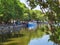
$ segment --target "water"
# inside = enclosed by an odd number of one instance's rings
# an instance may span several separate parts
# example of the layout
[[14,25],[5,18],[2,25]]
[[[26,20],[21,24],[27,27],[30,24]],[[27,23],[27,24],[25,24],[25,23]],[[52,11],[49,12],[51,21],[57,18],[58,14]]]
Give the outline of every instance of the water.
[[41,38],[37,38],[30,40],[29,44],[27,45],[54,45],[55,43],[51,41],[47,41],[50,39],[49,35],[45,35]]
[[[47,35],[45,34],[44,30],[42,30],[40,29],[40,26],[44,27],[42,25],[38,25],[38,27],[35,32],[35,30],[30,30],[26,28],[23,28],[20,31],[17,32],[15,32],[10,35],[9,33],[8,35],[5,34],[5,35],[3,35],[0,37],[0,41],[1,41],[0,43],[2,44],[0,44],[0,45],[57,45],[56,42],[58,42],[58,40],[55,40],[56,38],[54,38],[55,37],[54,35]],[[18,27],[18,30],[19,30],[19,27]],[[5,35],[7,35],[5,36]],[[35,28],[34,28],[35,29]],[[14,31],[15,31],[15,30]],[[3,36],[4,36],[4,37]],[[2,37],[3,37],[3,38]],[[11,38],[10,38],[11,37]],[[2,43],[1,43],[2,42]],[[55,42],[55,43],[54,43]]]

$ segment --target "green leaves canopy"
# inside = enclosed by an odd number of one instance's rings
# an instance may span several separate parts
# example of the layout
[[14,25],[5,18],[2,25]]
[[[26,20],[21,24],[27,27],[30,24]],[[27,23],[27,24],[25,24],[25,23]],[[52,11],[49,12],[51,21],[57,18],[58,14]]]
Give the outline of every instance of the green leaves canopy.
[[8,22],[9,20],[14,19],[20,19],[22,16],[26,7],[24,4],[20,3],[20,1],[18,0],[0,0],[0,21]]
[[[30,3],[28,3],[31,8],[32,9],[36,7],[38,5],[39,5],[41,10],[43,11],[41,12],[45,11],[45,8],[49,14],[48,15],[46,14],[49,19],[49,20],[50,20],[53,15],[54,18],[56,14],[56,20],[59,21],[60,17],[60,5],[59,0],[28,0],[26,1]],[[52,11],[53,13],[50,15],[50,14]],[[53,21],[55,21],[54,19]],[[48,9],[47,10],[47,8],[48,8]],[[51,16],[48,16],[49,15]],[[50,18],[49,18],[49,17],[50,17]]]

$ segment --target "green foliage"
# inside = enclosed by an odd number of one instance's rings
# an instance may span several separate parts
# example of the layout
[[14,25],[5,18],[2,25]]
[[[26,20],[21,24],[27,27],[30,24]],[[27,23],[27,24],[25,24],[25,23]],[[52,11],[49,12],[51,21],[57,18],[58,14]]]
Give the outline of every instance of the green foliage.
[[[47,9],[47,8],[50,8],[48,9],[48,15],[46,14],[49,20],[51,19],[51,20],[55,21],[58,20],[59,21],[60,13],[59,12],[60,12],[60,7],[59,7],[60,6],[59,4],[59,0],[33,0],[33,1],[32,0],[27,0],[27,2],[29,2],[29,6],[31,6],[33,8],[33,7],[35,8],[37,5],[39,5],[41,10]],[[56,15],[56,19],[55,19],[55,15]],[[33,6],[30,5],[32,4]],[[34,7],[35,4],[36,6]],[[52,12],[54,12],[53,14]],[[32,2],[34,2],[32,3]],[[48,16],[48,15],[50,15]],[[53,15],[54,14],[54,15]],[[51,18],[52,18],[52,19]]]
[[0,0],[0,15],[2,14],[4,16],[0,16],[1,17],[2,21],[7,22],[12,19],[20,19],[24,13],[24,12],[26,8],[26,6],[19,1],[21,0]]
[[[34,0],[34,1],[31,0],[27,0],[29,2],[29,6],[31,6],[33,8],[33,7],[35,8],[36,6],[39,5],[41,10],[42,10],[43,13],[45,14],[44,16],[46,16],[49,22],[49,24],[51,28],[51,33],[52,31],[54,32],[52,34],[53,36],[50,37],[51,39],[52,40],[57,43],[58,42],[59,43],[60,42],[60,28],[57,28],[60,27],[60,26],[54,27],[53,24],[56,24],[57,23],[58,24],[58,22],[60,22],[60,0]],[[47,12],[44,13],[43,10],[45,11],[47,10]],[[34,7],[35,4],[37,5]],[[31,4],[33,4],[31,5]],[[47,8],[49,8],[47,9]],[[32,2],[33,2],[33,3]],[[32,5],[33,5],[33,6]],[[46,9],[46,10],[45,10]],[[43,30],[43,29],[42,30]]]
[[44,16],[45,15],[40,12],[42,11],[36,10],[29,10],[29,15],[28,15],[30,19],[41,20],[43,20]]
[[31,19],[34,20],[32,19],[37,20],[43,20],[44,16],[45,15],[40,12],[42,11],[37,10],[33,10],[25,9],[24,15],[23,15],[21,20],[27,20]]

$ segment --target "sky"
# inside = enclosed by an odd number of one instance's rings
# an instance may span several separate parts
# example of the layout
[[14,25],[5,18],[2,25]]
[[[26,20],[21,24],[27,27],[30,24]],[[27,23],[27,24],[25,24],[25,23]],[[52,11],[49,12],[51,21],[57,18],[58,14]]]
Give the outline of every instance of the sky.
[[[20,0],[20,2],[24,3],[29,9],[31,8],[27,5],[26,0]],[[33,10],[40,10],[40,7],[38,6]]]

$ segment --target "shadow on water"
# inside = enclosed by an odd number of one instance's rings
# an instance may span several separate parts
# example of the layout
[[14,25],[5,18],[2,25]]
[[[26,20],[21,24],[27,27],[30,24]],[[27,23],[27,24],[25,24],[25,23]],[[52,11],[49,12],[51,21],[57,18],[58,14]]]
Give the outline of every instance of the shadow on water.
[[[21,30],[21,32],[19,34],[16,33],[15,34],[4,34],[0,36],[0,45],[5,45],[5,43],[8,43],[6,45],[20,45],[21,44],[21,45],[28,45],[29,41],[34,38],[42,37],[43,34],[41,30],[37,29],[37,31],[27,31],[27,30]],[[16,40],[17,42],[15,42]],[[13,39],[11,40],[11,39]],[[26,41],[25,41],[26,40]],[[13,41],[13,42],[12,41]],[[11,42],[11,43],[10,42]],[[3,44],[4,43],[4,44]]]
[[10,43],[12,44],[8,44],[11,45],[21,45],[17,43]]
[[[10,43],[12,44],[7,44],[10,45],[21,45],[17,43]],[[4,45],[5,44],[0,44],[0,45]]]
[[1,44],[0,45],[4,45],[1,43],[6,42],[12,41],[14,40],[10,40],[8,39],[14,38],[23,37],[25,35],[23,34],[13,34],[15,35],[9,34],[3,34],[1,35],[0,36],[0,42]]

